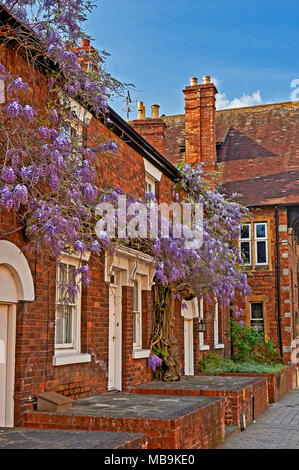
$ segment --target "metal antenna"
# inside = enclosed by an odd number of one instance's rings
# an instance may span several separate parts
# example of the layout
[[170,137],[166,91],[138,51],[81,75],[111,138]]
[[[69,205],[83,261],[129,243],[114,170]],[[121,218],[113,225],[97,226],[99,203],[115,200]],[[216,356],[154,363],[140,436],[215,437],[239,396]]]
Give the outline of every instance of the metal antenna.
[[124,104],[122,108],[126,113],[127,117],[127,121],[129,121],[129,117],[130,113],[131,112],[136,110],[136,106],[137,100],[132,100],[130,94],[129,89],[127,92],[127,95],[124,101]]

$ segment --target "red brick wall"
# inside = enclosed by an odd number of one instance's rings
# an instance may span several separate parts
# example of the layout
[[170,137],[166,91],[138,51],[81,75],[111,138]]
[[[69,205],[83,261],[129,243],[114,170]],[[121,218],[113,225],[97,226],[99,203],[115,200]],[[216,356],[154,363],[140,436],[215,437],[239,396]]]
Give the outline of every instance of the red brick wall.
[[224,439],[225,432],[224,413],[224,401],[220,399],[210,404],[202,407],[188,414],[177,419],[156,419],[142,418],[78,416],[32,412],[25,415],[25,419],[24,426],[31,428],[54,429],[66,429],[99,431],[136,432],[145,433],[148,439],[148,449],[189,449],[212,448],[218,446]]
[[[36,255],[25,253],[34,279],[36,300],[32,303],[19,304],[17,316],[15,396],[15,425],[21,424],[24,412],[33,408],[33,400],[36,395],[44,390],[55,391],[76,399],[80,397],[101,393],[107,390],[109,309],[108,287],[104,280],[104,262],[92,256],[90,261],[91,281],[88,289],[83,288],[82,297],[81,352],[90,354],[92,358],[91,363],[56,366],[51,365],[54,351],[55,291],[55,260],[47,255]],[[143,196],[145,187],[145,173],[143,157],[122,140],[109,128],[92,116],[88,137],[91,142],[112,140],[118,144],[119,151],[115,154],[102,155],[98,162],[98,174],[103,185],[115,185],[121,187],[127,192],[132,192],[137,196]],[[133,343],[132,338],[132,288],[123,288],[123,385],[126,389],[130,384],[140,383],[151,378],[151,372],[146,363],[146,359],[132,360]],[[9,51],[6,56],[2,49],[1,60],[12,72],[20,75],[32,85],[32,97],[38,103],[46,97],[46,78],[37,72],[32,73],[32,69],[13,52]],[[143,292],[143,337],[144,347],[148,348],[151,331],[151,307],[150,292]],[[19,226],[15,214],[0,212],[0,233],[6,233]],[[172,182],[163,174],[160,185],[160,199],[166,201],[170,199]],[[22,249],[27,244],[22,231],[6,237]]]

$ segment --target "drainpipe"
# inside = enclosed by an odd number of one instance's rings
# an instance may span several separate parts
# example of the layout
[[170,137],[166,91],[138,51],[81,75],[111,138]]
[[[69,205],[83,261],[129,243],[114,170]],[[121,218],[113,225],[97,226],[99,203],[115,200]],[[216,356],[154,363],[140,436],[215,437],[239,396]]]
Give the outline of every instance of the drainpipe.
[[280,289],[280,264],[279,241],[279,224],[278,211],[278,207],[279,206],[275,205],[275,218],[276,240],[276,293],[277,303],[278,323],[279,345],[280,349],[280,353],[283,358],[282,334],[281,323],[281,312]]

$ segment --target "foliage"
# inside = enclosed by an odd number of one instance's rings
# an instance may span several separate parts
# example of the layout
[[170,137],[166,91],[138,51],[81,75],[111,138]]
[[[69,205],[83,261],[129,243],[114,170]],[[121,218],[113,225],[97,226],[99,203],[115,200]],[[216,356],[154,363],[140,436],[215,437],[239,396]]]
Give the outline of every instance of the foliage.
[[245,324],[243,325],[236,321],[232,321],[229,326],[226,335],[230,337],[230,340],[233,347],[234,355],[234,359],[237,361],[248,361],[252,360],[256,362],[271,364],[282,363],[282,358],[276,350],[273,342],[270,338],[267,342],[263,335],[254,329]]
[[208,353],[204,355],[204,357],[199,362],[199,372],[209,375],[214,375],[208,373],[212,370],[213,371],[219,368],[220,363],[220,359],[221,359],[219,355],[215,353]]
[[283,364],[274,364],[262,363],[251,361],[233,361],[230,359],[224,359],[218,356],[218,361],[212,361],[210,358],[206,359],[207,354],[199,363],[199,370],[202,374],[207,375],[218,375],[221,373],[275,373],[281,370],[285,367]]

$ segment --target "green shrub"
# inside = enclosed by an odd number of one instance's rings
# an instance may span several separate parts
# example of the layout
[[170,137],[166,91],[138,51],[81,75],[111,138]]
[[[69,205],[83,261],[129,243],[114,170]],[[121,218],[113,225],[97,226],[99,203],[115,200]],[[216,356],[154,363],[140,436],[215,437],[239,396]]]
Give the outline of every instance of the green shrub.
[[207,353],[202,360],[199,361],[199,372],[209,375],[215,375],[211,373],[211,372],[215,370],[218,370],[220,362],[220,356],[215,353]]
[[[233,361],[230,359],[225,359],[217,357],[219,361],[208,358],[208,360],[202,359],[199,364],[199,371],[206,375],[218,375],[221,373],[275,373],[286,367],[282,364],[268,364],[251,361]],[[211,356],[217,356],[211,353],[210,353]]]
[[275,364],[282,363],[283,361],[279,353],[277,352],[271,339],[267,341],[264,338],[262,334],[247,325],[241,326],[237,321],[231,321],[229,328],[226,332],[226,335],[229,336],[233,347],[234,355],[234,360],[243,362],[246,361],[251,361],[270,364]]

